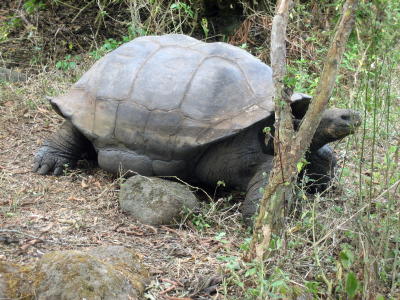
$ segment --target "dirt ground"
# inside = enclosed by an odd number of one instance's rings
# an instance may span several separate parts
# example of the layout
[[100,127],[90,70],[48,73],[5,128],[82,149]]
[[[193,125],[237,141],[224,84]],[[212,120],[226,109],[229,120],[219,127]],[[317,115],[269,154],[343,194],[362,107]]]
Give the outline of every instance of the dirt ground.
[[[0,105],[0,221],[2,233],[0,237],[0,259],[22,263],[28,263],[36,260],[45,253],[54,250],[77,249],[102,245],[122,245],[134,249],[142,254],[145,264],[149,266],[153,279],[147,292],[149,299],[175,299],[169,297],[174,295],[187,296],[198,296],[192,299],[220,299],[217,294],[211,297],[204,289],[221,281],[220,265],[223,263],[216,258],[236,251],[243,238],[243,229],[238,222],[239,214],[235,207],[224,213],[218,212],[223,228],[216,224],[209,230],[197,230],[190,221],[172,226],[164,226],[157,228],[137,223],[119,209],[118,204],[119,179],[112,176],[95,167],[90,167],[68,171],[65,176],[41,176],[30,172],[34,154],[47,136],[54,132],[62,121],[42,99],[40,86],[48,84],[47,79],[43,78],[36,83],[27,84],[30,88],[19,89],[18,85],[7,85],[2,91],[2,105]],[[219,231],[226,232],[224,243],[214,238]]]

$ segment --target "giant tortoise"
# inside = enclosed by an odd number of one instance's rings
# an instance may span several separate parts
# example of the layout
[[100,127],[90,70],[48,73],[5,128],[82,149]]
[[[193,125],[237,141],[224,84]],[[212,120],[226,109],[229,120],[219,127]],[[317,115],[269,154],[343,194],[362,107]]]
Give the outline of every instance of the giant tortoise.
[[[96,156],[99,167],[114,173],[131,171],[148,176],[176,176],[189,181],[195,181],[205,184],[214,184],[221,179],[228,185],[247,192],[242,212],[246,218],[254,214],[264,171],[270,170],[274,153],[271,143],[267,143],[262,128],[273,125],[274,119],[273,85],[271,68],[244,50],[225,43],[205,43],[185,35],[171,34],[171,35],[139,37],[119,47],[96,62],[66,94],[50,99],[52,106],[65,120],[58,132],[47,140],[36,154],[33,170],[41,174],[52,173],[59,176],[66,164],[73,167],[84,154],[90,153]],[[308,170],[317,171],[316,179],[326,177],[330,180],[332,168],[328,164],[335,161],[332,151],[327,144],[351,134],[360,123],[359,113],[346,109],[330,109],[325,111],[310,148]],[[295,93],[292,98],[292,109],[295,119],[302,120],[311,98],[307,95]]]

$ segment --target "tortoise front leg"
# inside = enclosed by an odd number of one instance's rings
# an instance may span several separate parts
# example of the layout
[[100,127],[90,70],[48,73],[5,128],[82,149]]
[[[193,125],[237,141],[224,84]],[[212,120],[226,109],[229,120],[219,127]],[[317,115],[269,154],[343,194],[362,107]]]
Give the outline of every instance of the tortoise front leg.
[[65,121],[57,132],[57,133],[50,137],[37,152],[34,159],[33,172],[43,175],[51,172],[55,175],[60,175],[67,165],[72,168],[76,166],[77,161],[81,158],[84,153],[92,148],[91,143],[74,127],[70,121]]
[[306,159],[309,163],[305,167],[299,175],[300,181],[303,177],[305,175],[311,179],[311,181],[306,183],[306,188],[308,192],[313,193],[319,192],[323,192],[329,188],[335,175],[335,171],[337,163],[337,159],[334,152],[330,146],[327,144],[317,150],[309,151],[306,155]]
[[247,226],[252,226],[253,222],[253,218],[256,214],[258,210],[260,200],[263,194],[262,189],[267,185],[270,173],[272,169],[273,165],[273,158],[272,154],[271,156],[266,156],[267,160],[258,167],[257,171],[251,179],[248,184],[247,189],[246,196],[241,208],[243,218],[244,222]]

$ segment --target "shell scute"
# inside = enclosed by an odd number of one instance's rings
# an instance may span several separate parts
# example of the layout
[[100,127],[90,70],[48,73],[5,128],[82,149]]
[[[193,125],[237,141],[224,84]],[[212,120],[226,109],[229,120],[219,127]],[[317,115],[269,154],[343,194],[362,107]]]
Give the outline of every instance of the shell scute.
[[183,99],[188,85],[204,57],[201,53],[182,47],[175,47],[170,46],[166,47],[162,47],[147,60],[141,70],[137,75],[133,87],[133,92],[131,96],[132,100],[146,107],[150,110],[158,109],[168,111],[178,108]]

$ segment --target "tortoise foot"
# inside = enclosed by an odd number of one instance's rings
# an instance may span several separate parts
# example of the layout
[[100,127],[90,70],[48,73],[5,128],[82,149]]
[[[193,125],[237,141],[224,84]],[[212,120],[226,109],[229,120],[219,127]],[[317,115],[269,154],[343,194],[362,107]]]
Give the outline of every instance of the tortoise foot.
[[53,175],[61,175],[64,169],[68,167],[73,168],[76,164],[76,160],[50,146],[45,145],[40,148],[36,154],[34,159],[33,172],[43,175],[53,172]]

